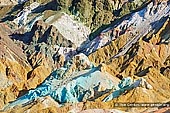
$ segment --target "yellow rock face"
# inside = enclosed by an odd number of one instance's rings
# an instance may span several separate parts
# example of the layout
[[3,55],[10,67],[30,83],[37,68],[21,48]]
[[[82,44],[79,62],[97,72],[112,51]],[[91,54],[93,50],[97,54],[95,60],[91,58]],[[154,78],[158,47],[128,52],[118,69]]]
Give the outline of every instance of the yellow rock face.
[[[35,65],[37,66],[33,69],[30,65],[26,60],[26,57],[23,52],[21,48],[12,41],[9,36],[8,37],[10,31],[5,24],[0,24],[0,49],[0,94],[0,108],[1,108],[6,104],[11,101],[14,101],[17,97],[23,95],[21,94],[23,91],[27,91],[29,89],[34,88],[38,85],[43,82],[46,77],[51,73],[51,68],[48,68],[48,63],[43,60],[41,63],[43,65]],[[37,61],[33,62],[33,63],[37,63]],[[4,31],[7,30],[8,32]]]
[[29,73],[28,72],[29,79],[27,81],[26,86],[27,84],[27,89],[36,88],[37,86],[38,85],[44,81],[46,77],[50,75],[51,71],[51,69],[49,69],[43,66],[40,66],[36,68]]
[[[150,84],[153,86],[153,90],[148,90],[140,88],[137,88],[129,92],[110,102],[109,101],[110,105],[114,103],[115,102],[161,102],[165,101],[170,98],[169,89],[170,91],[170,79],[168,79],[167,75],[170,74],[169,68],[166,68],[170,66],[169,62],[170,50],[170,44],[160,44],[161,40],[170,35],[169,29],[170,23],[168,20],[161,29],[155,34],[150,36],[146,36],[151,38],[148,42],[143,40],[142,38],[134,45],[131,48],[125,55],[115,59],[110,60],[111,57],[115,55],[118,51],[126,42],[128,38],[127,34],[124,35],[120,37],[106,46],[97,50],[97,51],[93,53],[88,56],[91,61],[95,63],[95,65],[100,65],[102,62],[102,66],[104,70],[108,72],[114,76],[118,76],[122,75],[124,77],[130,76],[134,79],[141,78],[139,77],[144,77],[148,82]],[[164,73],[160,73],[162,68],[165,68],[165,69]]]

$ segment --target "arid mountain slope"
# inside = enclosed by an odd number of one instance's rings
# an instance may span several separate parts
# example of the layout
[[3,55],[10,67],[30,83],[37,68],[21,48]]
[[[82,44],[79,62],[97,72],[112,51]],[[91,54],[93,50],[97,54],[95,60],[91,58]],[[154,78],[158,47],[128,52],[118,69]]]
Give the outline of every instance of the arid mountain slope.
[[[167,0],[148,0],[80,0],[32,0],[28,1],[21,1],[11,5],[9,1],[1,1],[0,5],[0,19],[1,17],[0,30],[0,104],[1,112],[18,113],[27,112],[31,113],[40,112],[64,113],[71,112],[81,113],[98,112],[132,113],[153,112],[159,112],[168,111],[168,107],[170,100],[170,26],[170,2]],[[148,106],[142,106],[142,103],[148,103]],[[150,106],[152,103],[158,103],[158,105]],[[130,106],[137,104],[141,107]],[[122,107],[123,102],[127,107]]]

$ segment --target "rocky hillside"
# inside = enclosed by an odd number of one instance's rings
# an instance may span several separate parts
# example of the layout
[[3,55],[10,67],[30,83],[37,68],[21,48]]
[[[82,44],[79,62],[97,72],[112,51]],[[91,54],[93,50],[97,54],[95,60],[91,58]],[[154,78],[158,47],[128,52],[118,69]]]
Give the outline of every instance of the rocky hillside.
[[21,4],[29,0],[1,0],[0,2],[0,6],[8,5],[12,5]]
[[40,112],[65,113],[69,112],[74,113],[92,113],[96,112],[107,113],[113,112],[116,113],[150,113],[169,112],[170,92],[170,2],[167,0],[37,0],[5,1],[1,0],[0,3],[0,83],[0,112],[9,113],[18,113],[29,112],[27,113]]

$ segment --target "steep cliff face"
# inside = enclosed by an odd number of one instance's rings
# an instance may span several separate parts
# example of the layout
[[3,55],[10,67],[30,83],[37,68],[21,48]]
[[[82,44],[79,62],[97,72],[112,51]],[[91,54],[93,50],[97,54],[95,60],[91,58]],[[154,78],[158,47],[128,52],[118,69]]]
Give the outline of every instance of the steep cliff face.
[[[126,111],[130,113],[155,111],[156,112],[167,110],[169,108],[161,108],[168,106],[170,95],[170,30],[170,22],[169,18],[170,12],[170,5],[169,1],[153,0],[154,1],[138,0],[36,0],[38,1],[31,0],[15,6],[4,6],[9,1],[1,1],[4,3],[0,11],[1,20],[0,27],[0,104],[1,112],[61,112],[80,112],[84,113],[95,112],[112,112],[121,113]],[[160,104],[151,109],[151,106],[135,107],[126,106],[122,108],[121,103],[164,103],[166,106]]]

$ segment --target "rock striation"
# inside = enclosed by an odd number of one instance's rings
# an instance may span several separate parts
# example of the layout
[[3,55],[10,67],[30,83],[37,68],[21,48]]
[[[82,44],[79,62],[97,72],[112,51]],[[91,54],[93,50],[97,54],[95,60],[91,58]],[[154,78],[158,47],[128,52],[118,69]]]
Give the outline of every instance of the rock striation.
[[[1,112],[12,112],[16,113],[29,112],[57,112],[61,113],[72,112],[119,112],[117,113],[126,112],[132,113],[145,112],[155,112],[168,111],[168,104],[170,96],[170,43],[170,22],[169,18],[170,14],[170,2],[167,0],[112,0],[63,0],[32,0],[17,2],[11,6],[6,6],[13,2],[1,1],[1,5],[0,15],[1,17],[0,30],[0,104]],[[139,105],[142,103],[160,103],[152,108],[149,106],[130,107],[135,104]],[[123,107],[120,105],[128,105]]]

